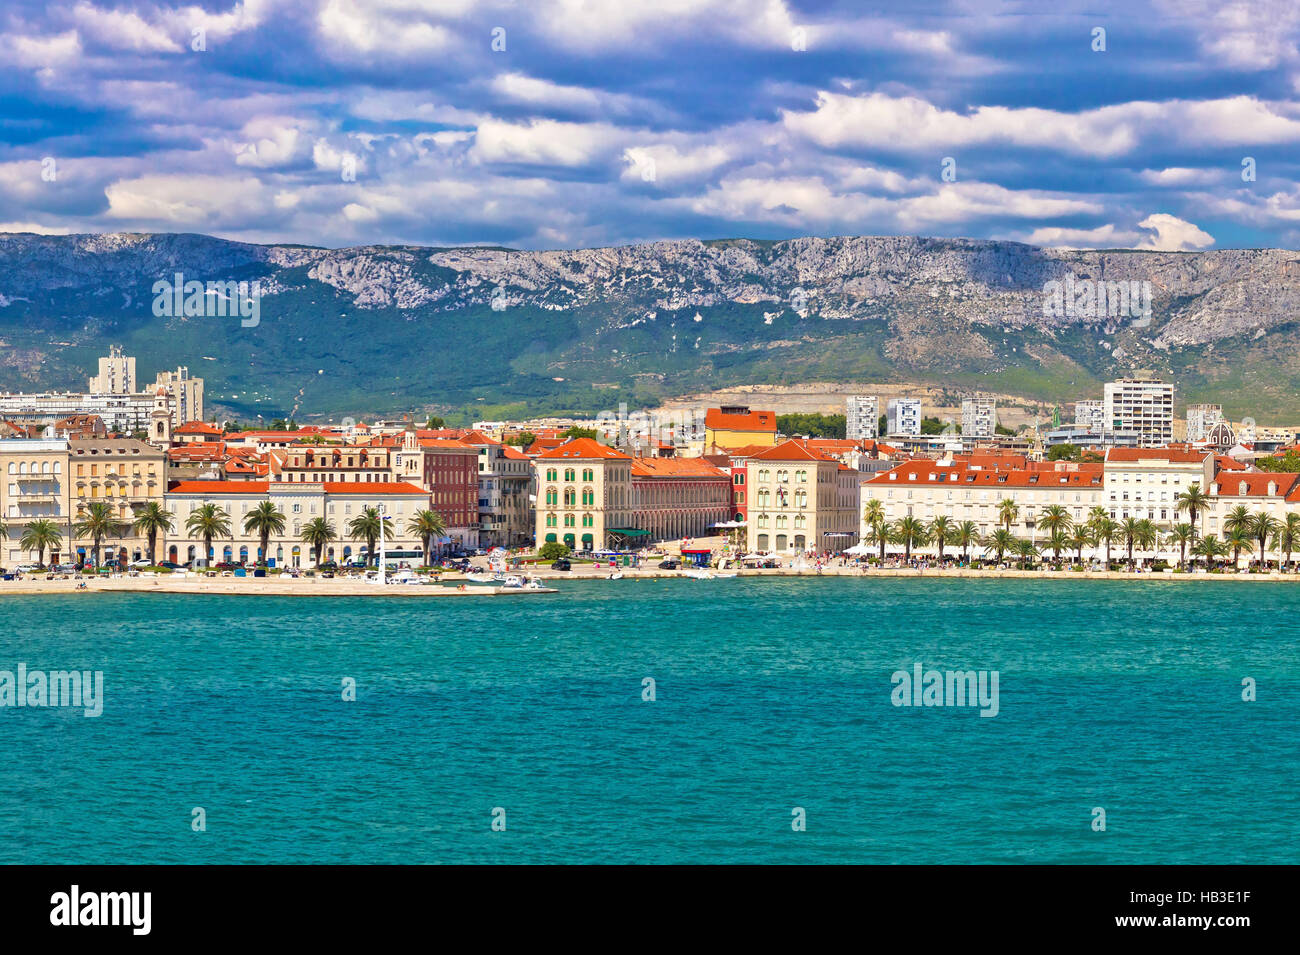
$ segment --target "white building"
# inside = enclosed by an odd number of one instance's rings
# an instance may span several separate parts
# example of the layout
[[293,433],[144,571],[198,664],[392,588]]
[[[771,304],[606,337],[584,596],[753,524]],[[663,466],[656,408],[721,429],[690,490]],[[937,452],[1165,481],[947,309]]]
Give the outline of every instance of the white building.
[[1173,441],[1173,385],[1156,380],[1146,379],[1122,379],[1105,384],[1103,402],[1104,430],[1129,430],[1138,432],[1145,447],[1160,447]]
[[887,435],[919,435],[921,431],[922,408],[920,399],[904,398],[891,398],[887,403]]
[[[1107,451],[1104,467],[1105,504],[1112,519],[1119,521],[1129,518],[1150,520],[1155,524],[1169,525],[1190,520],[1186,512],[1179,514],[1176,508],[1177,497],[1193,484],[1198,484],[1202,491],[1209,493],[1214,473],[1214,455],[1207,451],[1186,451],[1163,448],[1112,448]],[[1205,515],[1198,515],[1199,524]]]
[[1103,424],[1105,420],[1105,414],[1102,401],[1094,399],[1075,401],[1075,424],[1079,427],[1088,431],[1099,432],[1103,431]]
[[853,395],[846,398],[846,438],[850,440],[866,440],[878,438],[879,429],[879,402],[877,396]]
[[1222,406],[1217,404],[1195,404],[1188,406],[1186,416],[1186,440],[1190,442],[1203,442],[1208,440],[1210,433],[1216,425],[1223,421]]
[[996,432],[996,402],[993,395],[977,392],[972,398],[963,398],[961,408],[961,424],[963,437],[992,438]]
[[89,379],[88,392],[100,394],[123,395],[131,394],[137,391],[136,382],[136,361],[134,357],[123,356],[120,346],[112,345],[108,356],[98,358],[98,375]]

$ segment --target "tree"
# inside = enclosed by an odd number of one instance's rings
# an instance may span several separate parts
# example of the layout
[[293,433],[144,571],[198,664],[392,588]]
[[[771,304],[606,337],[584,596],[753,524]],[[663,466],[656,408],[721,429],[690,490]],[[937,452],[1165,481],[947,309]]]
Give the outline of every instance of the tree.
[[1192,525],[1184,522],[1174,524],[1170,531],[1170,541],[1179,545],[1179,569],[1186,569],[1186,553],[1188,545],[1195,542],[1195,531]]
[[332,523],[323,517],[316,517],[309,521],[303,528],[301,540],[313,548],[314,556],[314,565],[320,567],[323,548],[329,543],[337,539],[337,533]]
[[536,434],[526,431],[519,434],[506,438],[503,443],[508,445],[526,448],[532,445],[536,440]]
[[1094,519],[1090,523],[1092,535],[1097,542],[1105,544],[1105,551],[1106,571],[1110,570],[1111,543],[1121,532],[1121,527],[1117,522],[1105,515]]
[[883,503],[876,499],[869,499],[864,508],[864,519],[867,529],[864,539],[868,542],[879,544],[879,557],[883,562],[886,545],[889,541],[889,533]]
[[566,439],[586,438],[593,439],[597,439],[597,431],[593,428],[585,428],[575,425],[567,429],[562,435]]
[[570,548],[561,542],[551,541],[543,544],[538,551],[538,555],[540,559],[547,561],[555,560],[568,557],[570,553]]
[[286,516],[271,501],[264,501],[257,505],[244,519],[243,528],[245,533],[258,533],[260,545],[258,563],[268,564],[269,541],[272,534],[283,535],[286,527]]
[[111,505],[103,501],[92,501],[86,507],[85,515],[74,527],[74,536],[80,538],[90,538],[92,542],[92,561],[97,567],[99,564],[99,551],[102,541],[107,537],[120,536],[124,529],[124,525],[117,517]]
[[1224,542],[1232,552],[1234,570],[1239,570],[1239,560],[1241,550],[1250,548],[1253,542],[1247,530],[1243,527],[1227,529]]
[[[1300,515],[1289,511],[1285,516],[1274,538],[1274,549],[1278,551],[1283,555],[1285,563],[1290,563],[1292,552],[1295,548],[1300,547]],[[3,537],[2,529],[0,529],[0,537]]]
[[1219,540],[1215,535],[1212,534],[1198,540],[1192,547],[1192,555],[1197,556],[1204,556],[1207,570],[1211,569],[1214,559],[1222,555],[1229,549],[1227,545]]
[[913,546],[922,546],[929,540],[925,525],[918,519],[909,515],[899,520],[894,527],[893,535],[897,543],[903,544],[904,550],[904,560],[909,561]]
[[19,548],[29,551],[34,549],[38,551],[38,565],[44,567],[44,556],[47,549],[54,550],[62,540],[61,534],[56,524],[52,521],[44,519],[39,519],[28,524],[19,542]]
[[785,435],[803,435],[813,438],[845,439],[847,432],[847,420],[844,414],[792,413],[777,416],[776,423],[778,431]]
[[985,553],[993,553],[996,557],[996,563],[1001,564],[1006,553],[1016,551],[1017,538],[1006,528],[1000,527],[985,539]]
[[1019,513],[1019,508],[1013,499],[1008,498],[1001,501],[998,506],[999,521],[1009,532],[1013,523],[1018,519]]
[[441,536],[445,533],[445,523],[437,511],[430,509],[422,509],[414,514],[408,522],[407,531],[421,540],[424,556],[424,563],[427,567],[430,563],[433,538]]
[[[1047,531],[1051,534],[1055,534],[1059,532],[1063,534],[1068,533],[1072,527],[1072,522],[1065,507],[1061,505],[1050,505],[1044,509],[1037,522],[1037,529]],[[1059,560],[1059,553],[1056,558]]]
[[929,537],[937,545],[938,561],[942,564],[945,544],[950,542],[954,531],[951,518],[945,515],[938,515],[932,519],[928,529]]
[[206,566],[211,561],[212,551],[212,539],[217,538],[227,538],[231,536],[230,516],[216,504],[206,503],[197,508],[186,520],[187,536],[191,538],[201,537],[204,543],[203,560]]
[[9,529],[2,519],[0,519],[0,540],[4,540],[8,538]]
[[1175,513],[1188,512],[1189,522],[1192,526],[1195,534],[1199,534],[1199,526],[1196,517],[1210,505],[1210,497],[1201,488],[1199,483],[1195,482],[1189,485],[1188,489],[1177,496],[1175,503]]
[[1071,546],[1071,538],[1064,529],[1056,528],[1051,530],[1044,542],[1044,548],[1052,550],[1054,563],[1059,567],[1061,552]]
[[1134,572],[1135,568],[1133,551],[1135,542],[1140,532],[1138,519],[1130,517],[1123,520],[1119,528],[1127,548],[1127,557],[1130,572]]
[[430,415],[426,422],[426,429],[431,430],[443,430],[446,426],[446,422],[442,417]]
[[1051,447],[1048,451],[1047,458],[1048,461],[1058,461],[1062,460],[1071,461],[1078,461],[1082,454],[1082,449],[1077,445],[1070,443],[1063,443]]
[[148,553],[150,565],[156,565],[155,555],[157,535],[161,532],[165,534],[172,531],[174,523],[172,513],[164,509],[158,501],[149,501],[138,511],[133,525],[136,533],[145,535],[148,542]]
[[1138,547],[1144,550],[1153,550],[1157,545],[1160,538],[1159,530],[1153,522],[1148,519],[1142,519],[1137,522],[1135,540]]
[[1033,559],[1040,555],[1040,551],[1033,541],[1028,539],[1017,539],[1014,546],[1014,550],[1021,560],[1021,565],[1022,569],[1026,569]]
[[960,523],[954,531],[952,543],[962,548],[964,563],[969,564],[969,553],[971,546],[978,546],[981,541],[975,522],[967,520]]
[[381,534],[382,519],[377,507],[365,507],[360,515],[350,521],[347,528],[349,535],[352,539],[365,539],[367,543],[368,562],[372,560],[378,565],[378,555],[375,545]]
[[1265,549],[1269,538],[1275,536],[1282,527],[1282,523],[1267,512],[1261,511],[1252,516],[1249,527],[1250,532],[1259,543],[1260,553],[1260,567],[1261,571],[1265,570]]
[[1068,543],[1070,547],[1076,551],[1077,561],[1079,566],[1083,566],[1082,552],[1085,547],[1093,545],[1093,540],[1091,532],[1086,525],[1080,525],[1075,527],[1069,536]]

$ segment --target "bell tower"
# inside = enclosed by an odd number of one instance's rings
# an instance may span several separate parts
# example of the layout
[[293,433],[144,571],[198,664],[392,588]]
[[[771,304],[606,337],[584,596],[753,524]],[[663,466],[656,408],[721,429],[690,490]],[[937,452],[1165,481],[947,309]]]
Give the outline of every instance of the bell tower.
[[170,395],[165,387],[158,387],[155,392],[154,405],[150,418],[149,443],[164,448],[170,447],[172,440],[172,430],[173,426]]

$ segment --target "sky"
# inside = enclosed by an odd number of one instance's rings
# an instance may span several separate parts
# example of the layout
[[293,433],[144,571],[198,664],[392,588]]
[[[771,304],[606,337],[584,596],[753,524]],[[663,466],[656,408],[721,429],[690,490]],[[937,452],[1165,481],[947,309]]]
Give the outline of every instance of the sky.
[[1053,3],[794,0],[248,0],[195,5],[7,0],[0,10],[0,232],[200,232],[233,239],[339,247],[365,244],[494,245],[533,249],[586,248],[665,239],[853,235],[968,236],[1074,248],[1205,249],[1300,246],[1300,4],[1292,0],[1057,0]]

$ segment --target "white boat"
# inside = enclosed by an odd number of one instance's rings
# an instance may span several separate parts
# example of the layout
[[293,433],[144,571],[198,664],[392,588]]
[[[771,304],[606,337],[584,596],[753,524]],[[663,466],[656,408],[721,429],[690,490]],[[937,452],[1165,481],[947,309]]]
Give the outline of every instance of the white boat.
[[512,589],[524,589],[526,582],[524,577],[517,575],[505,575],[498,584],[503,588]]
[[495,586],[500,586],[504,584],[505,579],[504,575],[496,574],[475,573],[465,575],[464,581],[469,584]]
[[537,577],[530,577],[527,582],[524,589],[539,590],[547,589],[546,588],[542,581]]
[[611,573],[607,576],[607,579],[612,580],[620,580],[624,578],[624,574],[620,571],[616,571]]

